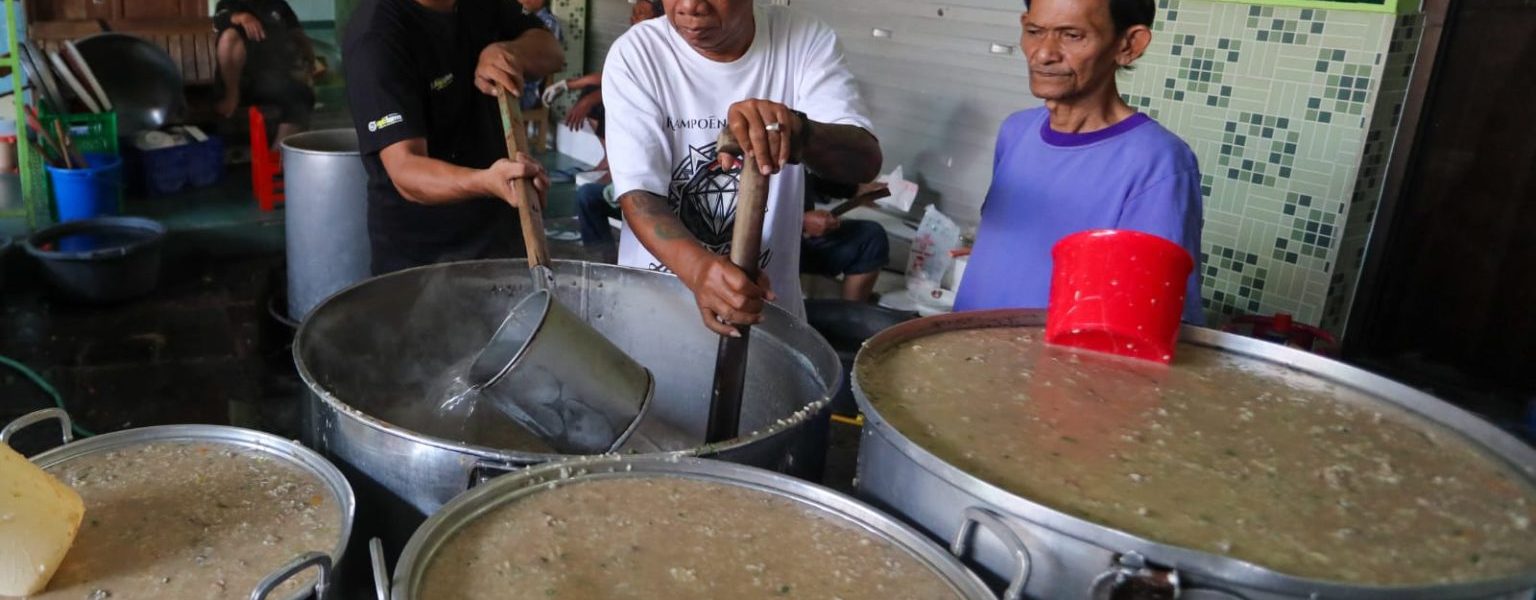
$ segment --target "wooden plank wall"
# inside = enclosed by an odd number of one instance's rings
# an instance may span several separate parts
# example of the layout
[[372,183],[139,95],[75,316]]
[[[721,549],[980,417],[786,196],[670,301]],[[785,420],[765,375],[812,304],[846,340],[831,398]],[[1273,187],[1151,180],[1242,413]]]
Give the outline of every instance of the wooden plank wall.
[[[788,0],[794,8],[814,15],[837,30],[854,74],[858,77],[886,157],[886,171],[899,164],[926,189],[925,199],[936,202],[942,210],[963,224],[974,225],[990,179],[994,142],[998,126],[1012,112],[1041,105],[1028,91],[1026,64],[1017,49],[1022,0]],[[608,47],[626,29],[630,5],[622,0],[593,0],[589,69],[599,69]],[[874,29],[884,30],[889,36],[875,37]]]

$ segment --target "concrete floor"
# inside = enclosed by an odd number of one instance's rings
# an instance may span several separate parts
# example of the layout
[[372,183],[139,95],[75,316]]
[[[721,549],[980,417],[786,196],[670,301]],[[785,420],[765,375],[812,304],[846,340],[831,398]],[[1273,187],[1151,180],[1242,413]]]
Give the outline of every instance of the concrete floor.
[[[88,429],[96,432],[164,423],[233,423],[296,435],[289,417],[295,387],[287,345],[290,332],[268,314],[268,305],[282,290],[284,251],[283,212],[260,212],[250,192],[248,171],[238,166],[217,186],[149,200],[128,200],[126,213],[155,219],[168,227],[160,285],[150,297],[116,306],[78,306],[51,298],[32,261],[18,248],[7,256],[0,305],[0,354],[31,366],[58,388],[73,415]],[[0,423],[53,402],[29,382],[7,370],[0,371]],[[556,185],[551,200],[551,229],[575,231],[570,185]],[[553,251],[558,257],[591,258],[578,245],[553,242]]]

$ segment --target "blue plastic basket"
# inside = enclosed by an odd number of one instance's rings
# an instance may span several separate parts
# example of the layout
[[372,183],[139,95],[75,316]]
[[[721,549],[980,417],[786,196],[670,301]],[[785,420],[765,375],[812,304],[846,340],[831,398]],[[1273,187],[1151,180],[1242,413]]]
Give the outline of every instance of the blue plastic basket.
[[224,144],[220,137],[210,135],[206,141],[191,144],[187,146],[187,173],[188,183],[193,187],[203,187],[215,184],[221,179],[225,170],[224,157]]

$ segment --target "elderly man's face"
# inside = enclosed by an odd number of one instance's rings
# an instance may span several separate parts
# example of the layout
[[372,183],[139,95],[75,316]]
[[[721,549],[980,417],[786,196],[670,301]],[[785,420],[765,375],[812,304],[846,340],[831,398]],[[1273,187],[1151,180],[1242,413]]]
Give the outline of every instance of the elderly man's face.
[[678,32],[693,48],[707,54],[730,53],[750,42],[753,33],[752,0],[664,0],[664,6],[667,17]]
[[1032,0],[1028,11],[1021,18],[1022,30],[1021,45],[1029,62],[1031,93],[1044,100],[1069,101],[1100,91],[1113,81],[1121,55],[1125,48],[1124,37],[1115,34],[1107,0]]

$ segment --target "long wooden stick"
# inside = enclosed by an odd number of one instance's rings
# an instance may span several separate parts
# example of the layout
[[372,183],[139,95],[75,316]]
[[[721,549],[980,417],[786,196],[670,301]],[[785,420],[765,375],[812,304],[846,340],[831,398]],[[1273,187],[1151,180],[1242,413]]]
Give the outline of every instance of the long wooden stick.
[[[709,415],[706,428],[706,443],[716,443],[738,437],[740,430],[740,411],[745,380],[750,336],[750,326],[738,326],[739,337],[721,336],[718,347]],[[739,177],[731,253],[731,261],[754,282],[758,280],[763,222],[765,218],[769,179],[760,172],[754,162],[748,159],[743,162]],[[740,148],[728,130],[722,132],[717,145],[718,152],[734,154],[740,152]]]
[[57,120],[53,122],[55,132],[60,145],[62,149],[62,153],[66,168],[70,169],[74,169],[73,151],[70,146],[69,139],[64,130],[61,121]]
[[[518,210],[529,266],[535,270],[535,279],[539,276],[538,268],[549,269],[551,262],[547,247],[542,214],[543,209],[536,191],[528,179],[518,179],[514,185],[514,192],[519,204]],[[501,90],[497,95],[505,140],[509,159],[516,160],[519,153],[527,154],[529,145],[518,99],[506,90]]]

